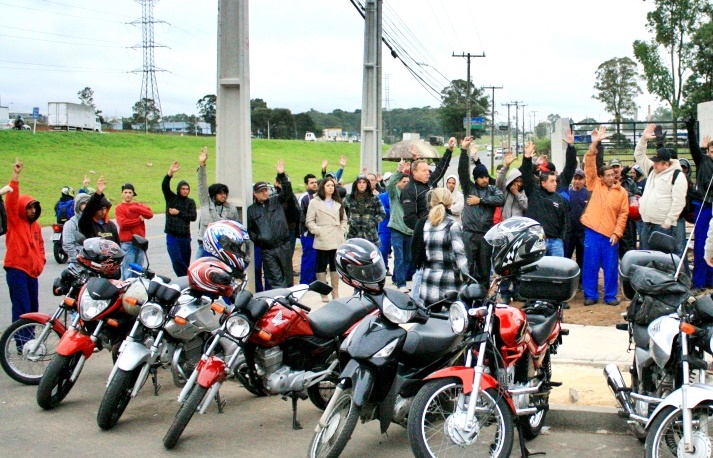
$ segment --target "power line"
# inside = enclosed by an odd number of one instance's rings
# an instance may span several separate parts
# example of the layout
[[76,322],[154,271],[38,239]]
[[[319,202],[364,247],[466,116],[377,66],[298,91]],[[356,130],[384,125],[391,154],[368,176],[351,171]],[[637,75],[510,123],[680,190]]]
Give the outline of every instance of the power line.
[[129,16],[125,16],[114,12],[110,12],[102,11],[84,7],[82,7],[70,4],[63,3],[51,0],[44,0],[46,3],[50,3],[68,7],[83,10],[89,11],[112,16],[121,17],[132,18]]
[[[67,69],[51,69],[41,69],[44,72],[55,72],[78,73],[90,72],[109,73],[127,73],[124,71],[103,70],[89,69],[79,69],[75,70]],[[8,66],[0,66],[0,69],[23,70],[36,72],[40,69],[35,68],[10,67]]]
[[36,34],[40,34],[56,36],[84,40],[97,41],[110,43],[114,43],[114,40],[103,40],[92,37],[79,37],[68,35],[58,34],[34,30],[8,26],[0,25],[0,28],[4,28],[22,31],[30,32]]
[[0,34],[1,37],[18,38],[16,39],[47,42],[59,44],[68,44],[78,46],[100,47],[107,48],[123,48],[119,46],[104,45],[84,43],[68,42],[56,40],[42,39],[38,38],[24,37],[10,35],[4,34]]
[[23,62],[4,60],[0,60],[0,62],[23,65],[43,66],[48,67],[67,68],[71,68],[89,70],[110,70],[120,72],[125,72],[124,70],[114,69],[90,68],[85,67],[69,66],[50,64],[43,64],[37,63]]
[[81,16],[64,13],[48,10],[28,7],[11,4],[0,2],[0,5],[3,5],[18,8],[34,11],[36,11],[64,16],[77,18],[82,19],[88,19],[97,21],[117,23],[124,24],[124,22],[105,19],[101,19],[93,17]]

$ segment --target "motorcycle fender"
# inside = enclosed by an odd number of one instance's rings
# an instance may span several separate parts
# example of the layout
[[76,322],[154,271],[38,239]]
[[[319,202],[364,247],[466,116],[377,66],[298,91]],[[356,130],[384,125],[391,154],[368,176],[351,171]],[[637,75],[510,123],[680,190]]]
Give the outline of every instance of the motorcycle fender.
[[[425,381],[448,378],[456,378],[460,379],[463,387],[463,393],[467,395],[471,393],[473,388],[474,374],[474,368],[461,366],[455,366],[442,369],[433,373],[424,379]],[[480,384],[480,391],[484,391],[488,389],[492,388],[499,392],[502,391],[497,381],[490,374],[483,373]],[[513,412],[517,411],[511,397],[505,393],[504,397]]]
[[[713,402],[713,386],[702,384],[692,384],[688,386],[687,391],[688,405],[692,408],[706,401],[710,401]],[[665,407],[670,406],[680,410],[682,407],[682,393],[680,388],[670,394],[660,402],[650,417],[645,427],[647,431],[650,425],[654,422],[655,419]]]
[[365,406],[369,399],[373,388],[375,379],[371,371],[360,365],[354,373],[353,382],[353,403],[360,408]]
[[141,343],[136,342],[124,341],[123,348],[119,355],[116,363],[119,369],[126,371],[131,371],[146,362],[147,362],[150,356],[150,349]]
[[81,333],[74,329],[70,329],[63,334],[57,347],[57,354],[64,356],[69,356],[81,351],[87,359],[92,355],[96,347],[90,336]]
[[[50,315],[42,313],[33,312],[21,315],[20,318],[31,320],[42,324],[46,324],[53,317]],[[53,322],[53,329],[60,334],[60,336],[66,332],[66,328],[62,322],[58,319]]]
[[219,358],[211,356],[201,367],[198,375],[197,382],[201,387],[209,388],[217,382],[223,382],[226,378],[225,370],[226,366],[224,362]]

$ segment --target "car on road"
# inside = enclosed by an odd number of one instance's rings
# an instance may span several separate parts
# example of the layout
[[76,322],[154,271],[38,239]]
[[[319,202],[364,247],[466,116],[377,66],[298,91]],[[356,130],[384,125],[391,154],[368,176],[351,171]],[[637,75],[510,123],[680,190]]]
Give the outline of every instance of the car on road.
[[496,154],[494,156],[494,160],[502,160],[503,158],[503,153],[501,152],[496,152]]

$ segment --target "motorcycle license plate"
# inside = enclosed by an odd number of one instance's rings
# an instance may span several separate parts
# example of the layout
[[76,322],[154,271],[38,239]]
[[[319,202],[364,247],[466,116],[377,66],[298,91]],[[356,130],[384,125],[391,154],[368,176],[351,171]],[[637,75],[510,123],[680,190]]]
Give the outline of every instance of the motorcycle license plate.
[[53,233],[51,237],[51,240],[54,241],[59,241],[61,237],[62,234],[60,233]]

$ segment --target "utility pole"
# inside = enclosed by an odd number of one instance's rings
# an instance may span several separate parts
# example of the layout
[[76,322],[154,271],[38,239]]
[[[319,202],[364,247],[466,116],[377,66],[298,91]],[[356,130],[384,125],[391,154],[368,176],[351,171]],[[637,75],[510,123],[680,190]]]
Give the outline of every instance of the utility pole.
[[522,102],[523,101],[515,101],[510,103],[515,106],[516,110],[515,118],[516,136],[515,134],[516,140],[516,147],[515,151],[517,156],[519,149],[519,131],[518,133],[519,127],[519,107],[521,106]]
[[492,89],[491,108],[491,146],[490,163],[491,161],[490,168],[492,172],[494,165],[494,157],[495,153],[494,142],[494,125],[495,103],[495,89],[503,89],[502,85],[498,87],[492,86],[483,86],[482,89]]
[[381,171],[382,106],[382,4],[383,0],[365,0],[364,54],[363,61],[362,106],[360,154],[361,158],[361,168],[366,168],[370,171],[376,173]]
[[508,120],[508,144],[507,148],[509,152],[510,151],[511,145],[511,124],[510,111],[510,107],[515,105],[512,103],[506,103],[504,104],[500,104],[503,106],[507,106],[508,112],[507,118]]
[[459,55],[455,55],[453,52],[452,57],[462,57],[466,58],[467,62],[467,75],[466,98],[466,136],[469,137],[471,136],[471,116],[470,95],[470,91],[471,75],[470,70],[471,58],[478,57],[485,57],[485,53],[478,55],[467,53],[463,53]]
[[534,110],[530,112],[531,117],[531,132],[534,132],[534,128],[536,127],[536,115],[537,111]]
[[525,131],[526,133],[525,124],[525,110],[524,108],[528,105],[521,105],[523,111],[523,115],[522,119],[523,125],[522,124],[523,129],[522,130],[523,143],[523,147],[524,149],[525,139]]

